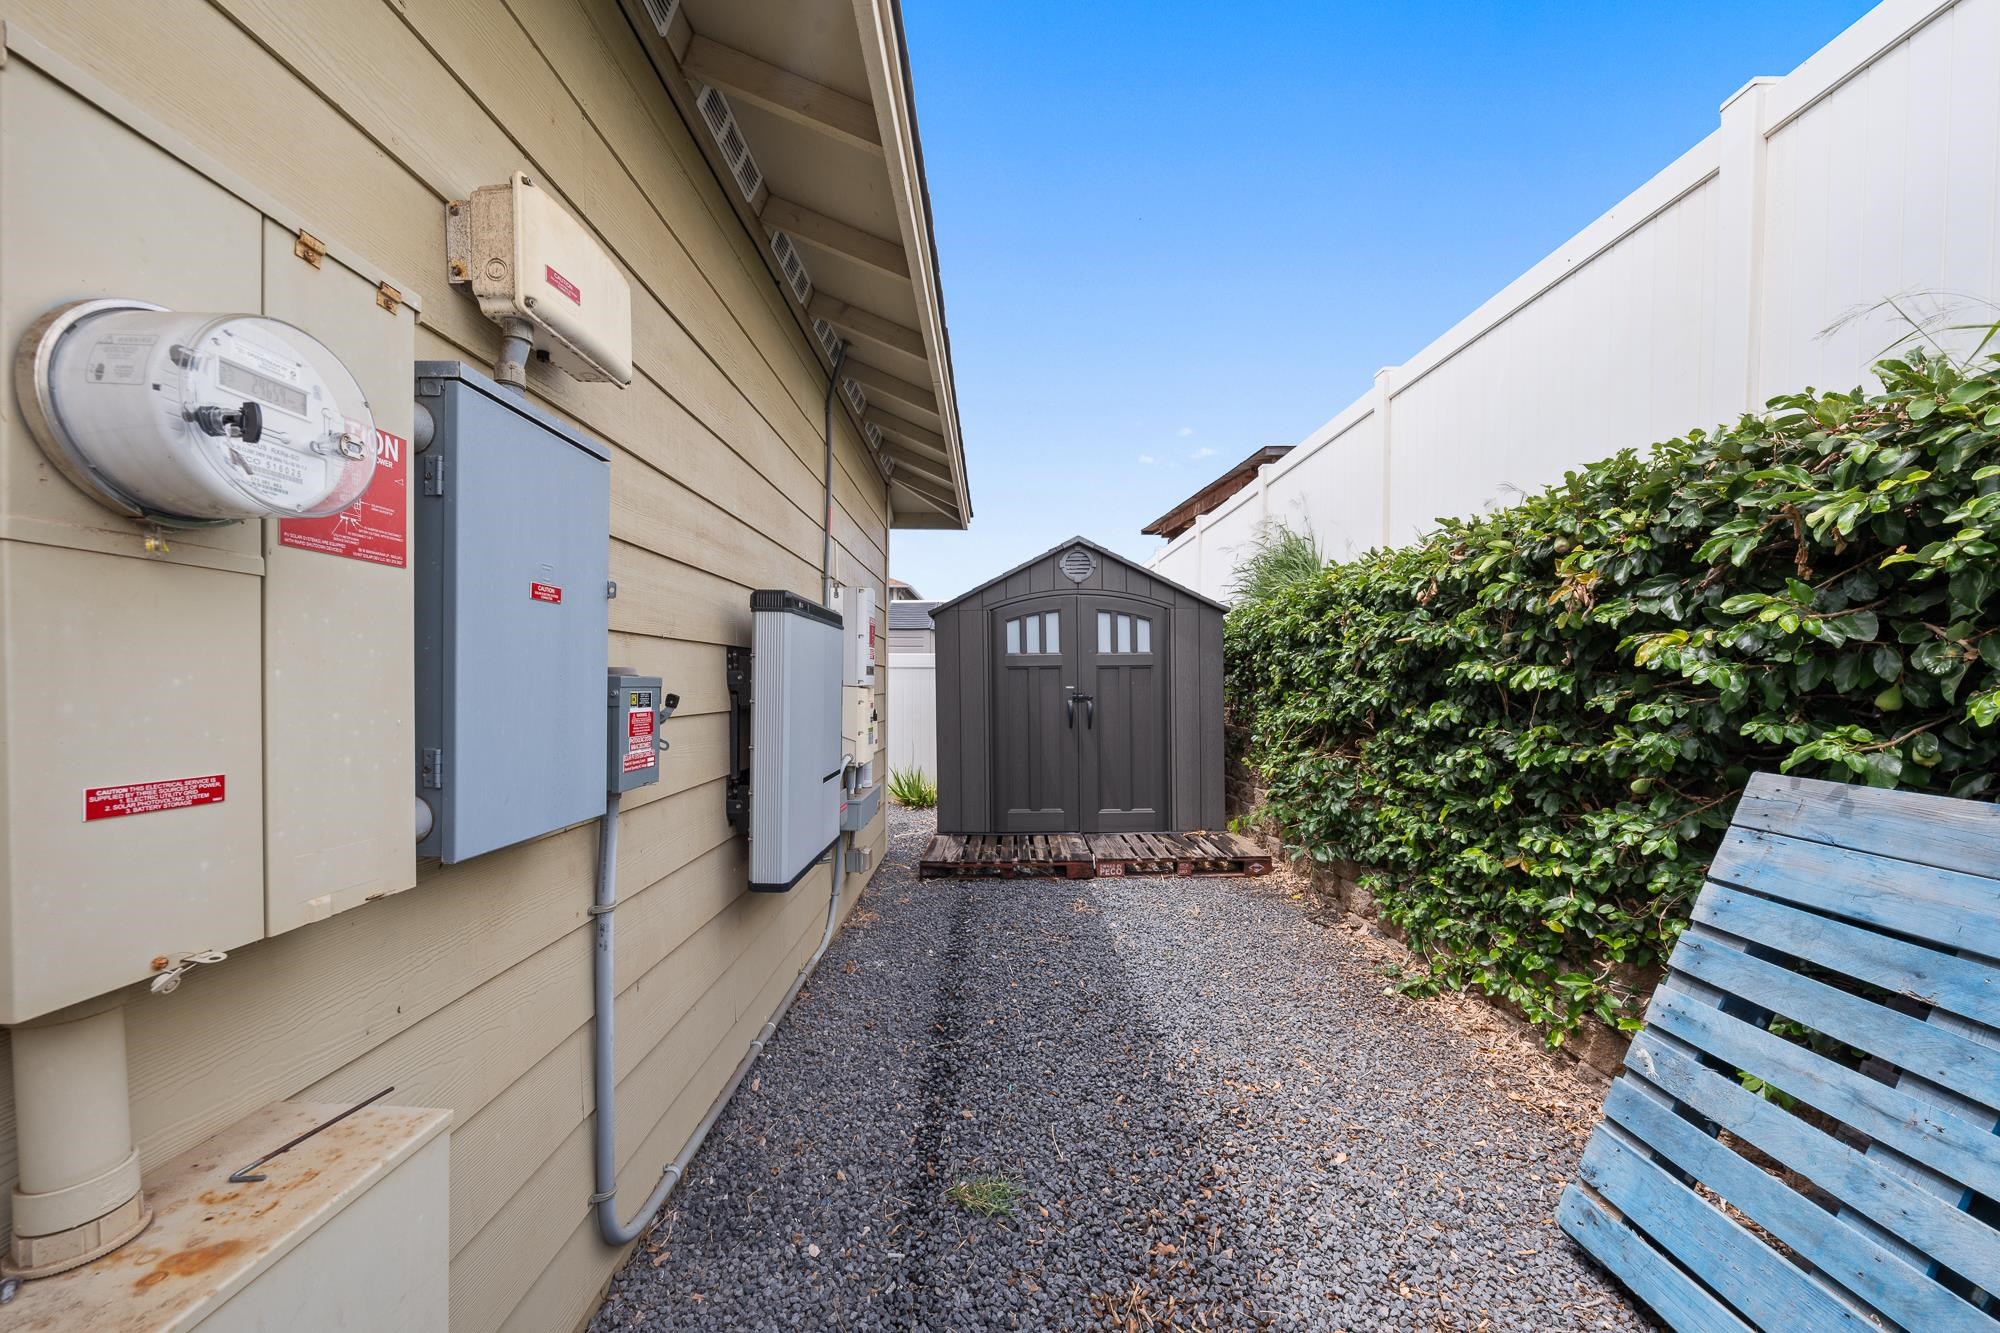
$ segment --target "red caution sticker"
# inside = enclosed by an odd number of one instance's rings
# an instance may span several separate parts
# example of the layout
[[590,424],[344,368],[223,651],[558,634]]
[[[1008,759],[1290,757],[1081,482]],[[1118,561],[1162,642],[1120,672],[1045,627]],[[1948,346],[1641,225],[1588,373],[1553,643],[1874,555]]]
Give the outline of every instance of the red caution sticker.
[[85,821],[90,821],[219,803],[225,799],[225,775],[212,775],[88,789],[85,793]]
[[552,267],[545,265],[545,276],[548,284],[580,306],[581,302],[580,288],[572,281]]
[[344,510],[325,518],[281,520],[278,539],[283,546],[400,568],[406,567],[407,497],[407,458],[409,441],[380,429],[375,432],[377,459],[375,475],[361,498]]
[[655,761],[655,715],[651,709],[636,708],[628,711],[628,748],[623,761],[623,772],[630,773],[652,767]]
[[531,598],[537,601],[558,604],[562,603],[562,590],[559,586],[538,582],[531,582]]

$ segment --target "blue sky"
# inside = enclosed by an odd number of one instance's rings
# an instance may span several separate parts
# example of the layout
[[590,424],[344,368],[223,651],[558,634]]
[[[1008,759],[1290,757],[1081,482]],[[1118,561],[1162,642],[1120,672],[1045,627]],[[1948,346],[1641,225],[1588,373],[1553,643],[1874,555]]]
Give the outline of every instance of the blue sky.
[[976,515],[970,532],[895,532],[890,571],[930,597],[952,596],[1078,532],[1137,559],[1159,545],[1138,529],[1258,446],[1295,443],[1368,387],[1376,368],[1404,360],[1716,127],[1719,103],[1754,75],[1786,73],[1869,8],[1862,0],[1619,0],[1360,3],[963,3],[959,0],[906,0],[905,8]]

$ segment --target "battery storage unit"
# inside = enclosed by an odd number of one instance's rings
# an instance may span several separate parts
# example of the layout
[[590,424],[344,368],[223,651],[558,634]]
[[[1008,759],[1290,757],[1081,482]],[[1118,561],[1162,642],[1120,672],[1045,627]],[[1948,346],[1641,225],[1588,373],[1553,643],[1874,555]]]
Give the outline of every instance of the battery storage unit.
[[546,414],[477,371],[458,362],[418,362],[415,400],[434,420],[433,440],[420,456],[412,504],[416,510],[417,794],[432,808],[433,826],[418,853],[454,863],[595,817],[605,809],[605,658],[608,636],[609,448]]
[[779,892],[792,888],[839,840],[842,799],[842,751],[840,727],[842,652],[842,619],[830,609],[784,590],[753,592],[748,823],[750,889]]

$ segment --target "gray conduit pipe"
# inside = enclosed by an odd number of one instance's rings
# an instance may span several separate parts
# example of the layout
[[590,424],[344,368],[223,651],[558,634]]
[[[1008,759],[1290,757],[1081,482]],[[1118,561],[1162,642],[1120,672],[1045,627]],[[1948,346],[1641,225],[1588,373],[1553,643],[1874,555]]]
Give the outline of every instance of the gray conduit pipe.
[[594,1175],[596,1192],[591,1196],[601,1237],[608,1245],[626,1246],[647,1230],[823,957],[835,932],[844,874],[841,848],[836,847],[827,920],[821,939],[772,1016],[759,1033],[679,1155],[666,1168],[652,1192],[631,1222],[619,1222],[617,1206],[615,1098],[616,1094],[614,1011],[615,1005],[613,911],[616,905],[616,866],[619,795],[611,793],[601,824],[600,849],[593,915],[595,919],[593,1048],[595,1116],[594,1133]]
[[526,318],[514,317],[504,321],[501,347],[495,362],[493,376],[496,382],[525,397],[527,389],[527,362],[533,351],[534,337],[534,324]]

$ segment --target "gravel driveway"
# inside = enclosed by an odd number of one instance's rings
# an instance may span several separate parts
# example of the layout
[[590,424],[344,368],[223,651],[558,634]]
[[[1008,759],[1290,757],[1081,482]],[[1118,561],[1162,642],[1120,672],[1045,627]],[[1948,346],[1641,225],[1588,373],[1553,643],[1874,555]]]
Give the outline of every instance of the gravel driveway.
[[[1651,1327],[1555,1227],[1552,1216],[1599,1096],[1471,1002],[1413,1002],[1384,993],[1378,940],[1312,922],[1278,879],[917,880],[913,867],[932,828],[929,815],[891,810],[889,853],[845,931],[695,1162],[654,1233],[614,1282],[591,1329],[1027,1329],[1060,1328],[1555,1329]],[[981,1216],[947,1196],[964,1181],[1015,1201],[998,1217]]]

